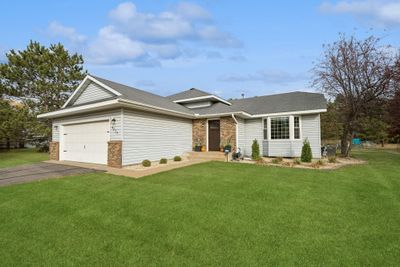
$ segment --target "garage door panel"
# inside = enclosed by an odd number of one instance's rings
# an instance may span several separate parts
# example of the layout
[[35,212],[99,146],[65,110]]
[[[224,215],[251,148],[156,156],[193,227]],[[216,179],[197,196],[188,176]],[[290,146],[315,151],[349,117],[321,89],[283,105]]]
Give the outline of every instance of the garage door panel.
[[107,164],[107,143],[109,139],[109,124],[107,120],[103,122],[97,122],[64,126],[62,140],[63,146],[62,153],[62,160],[66,160],[92,163]]

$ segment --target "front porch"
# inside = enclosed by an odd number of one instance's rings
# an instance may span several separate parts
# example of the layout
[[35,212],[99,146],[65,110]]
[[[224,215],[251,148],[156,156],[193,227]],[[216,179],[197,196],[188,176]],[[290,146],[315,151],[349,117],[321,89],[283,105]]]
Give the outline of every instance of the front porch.
[[195,119],[191,122],[193,123],[192,130],[192,143],[193,151],[196,146],[204,147],[206,152],[212,152],[223,151],[226,146],[231,146],[231,151],[235,151],[237,147],[237,125],[234,119],[228,116],[228,117],[213,118],[205,119]]

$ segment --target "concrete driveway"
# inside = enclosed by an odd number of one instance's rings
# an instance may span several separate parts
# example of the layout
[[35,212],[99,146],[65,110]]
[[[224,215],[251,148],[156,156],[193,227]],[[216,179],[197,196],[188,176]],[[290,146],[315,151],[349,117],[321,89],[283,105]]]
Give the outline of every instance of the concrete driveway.
[[58,178],[71,175],[82,174],[96,172],[103,172],[100,170],[59,164],[43,163],[45,162],[28,165],[23,165],[15,167],[8,168],[4,168],[0,169],[0,186],[6,186],[6,185],[22,183],[38,180],[53,178]]

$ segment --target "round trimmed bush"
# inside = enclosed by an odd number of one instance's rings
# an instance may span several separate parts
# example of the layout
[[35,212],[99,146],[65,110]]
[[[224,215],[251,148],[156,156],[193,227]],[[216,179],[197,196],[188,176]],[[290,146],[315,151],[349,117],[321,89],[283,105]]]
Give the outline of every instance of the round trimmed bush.
[[167,159],[165,158],[161,158],[159,162],[161,164],[167,164]]
[[151,165],[151,161],[147,160],[143,160],[142,163],[143,166],[146,167],[150,167]]
[[176,161],[180,161],[183,159],[179,156],[175,156],[173,160]]

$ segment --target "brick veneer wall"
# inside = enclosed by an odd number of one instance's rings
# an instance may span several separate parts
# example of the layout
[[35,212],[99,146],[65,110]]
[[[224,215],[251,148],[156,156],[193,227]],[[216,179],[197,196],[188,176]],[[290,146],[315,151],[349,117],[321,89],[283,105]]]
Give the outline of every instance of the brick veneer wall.
[[192,120],[192,146],[193,148],[198,141],[199,140],[201,144],[202,145],[206,146],[206,140],[207,120],[205,119],[196,119]]
[[108,144],[108,156],[107,165],[110,167],[118,168],[122,168],[122,141],[109,141]]
[[224,145],[228,143],[232,145],[232,150],[233,152],[236,148],[236,124],[232,117],[221,117],[220,120],[220,139],[222,144]]
[[50,160],[57,160],[58,162],[59,158],[59,142],[50,142],[49,146]]

